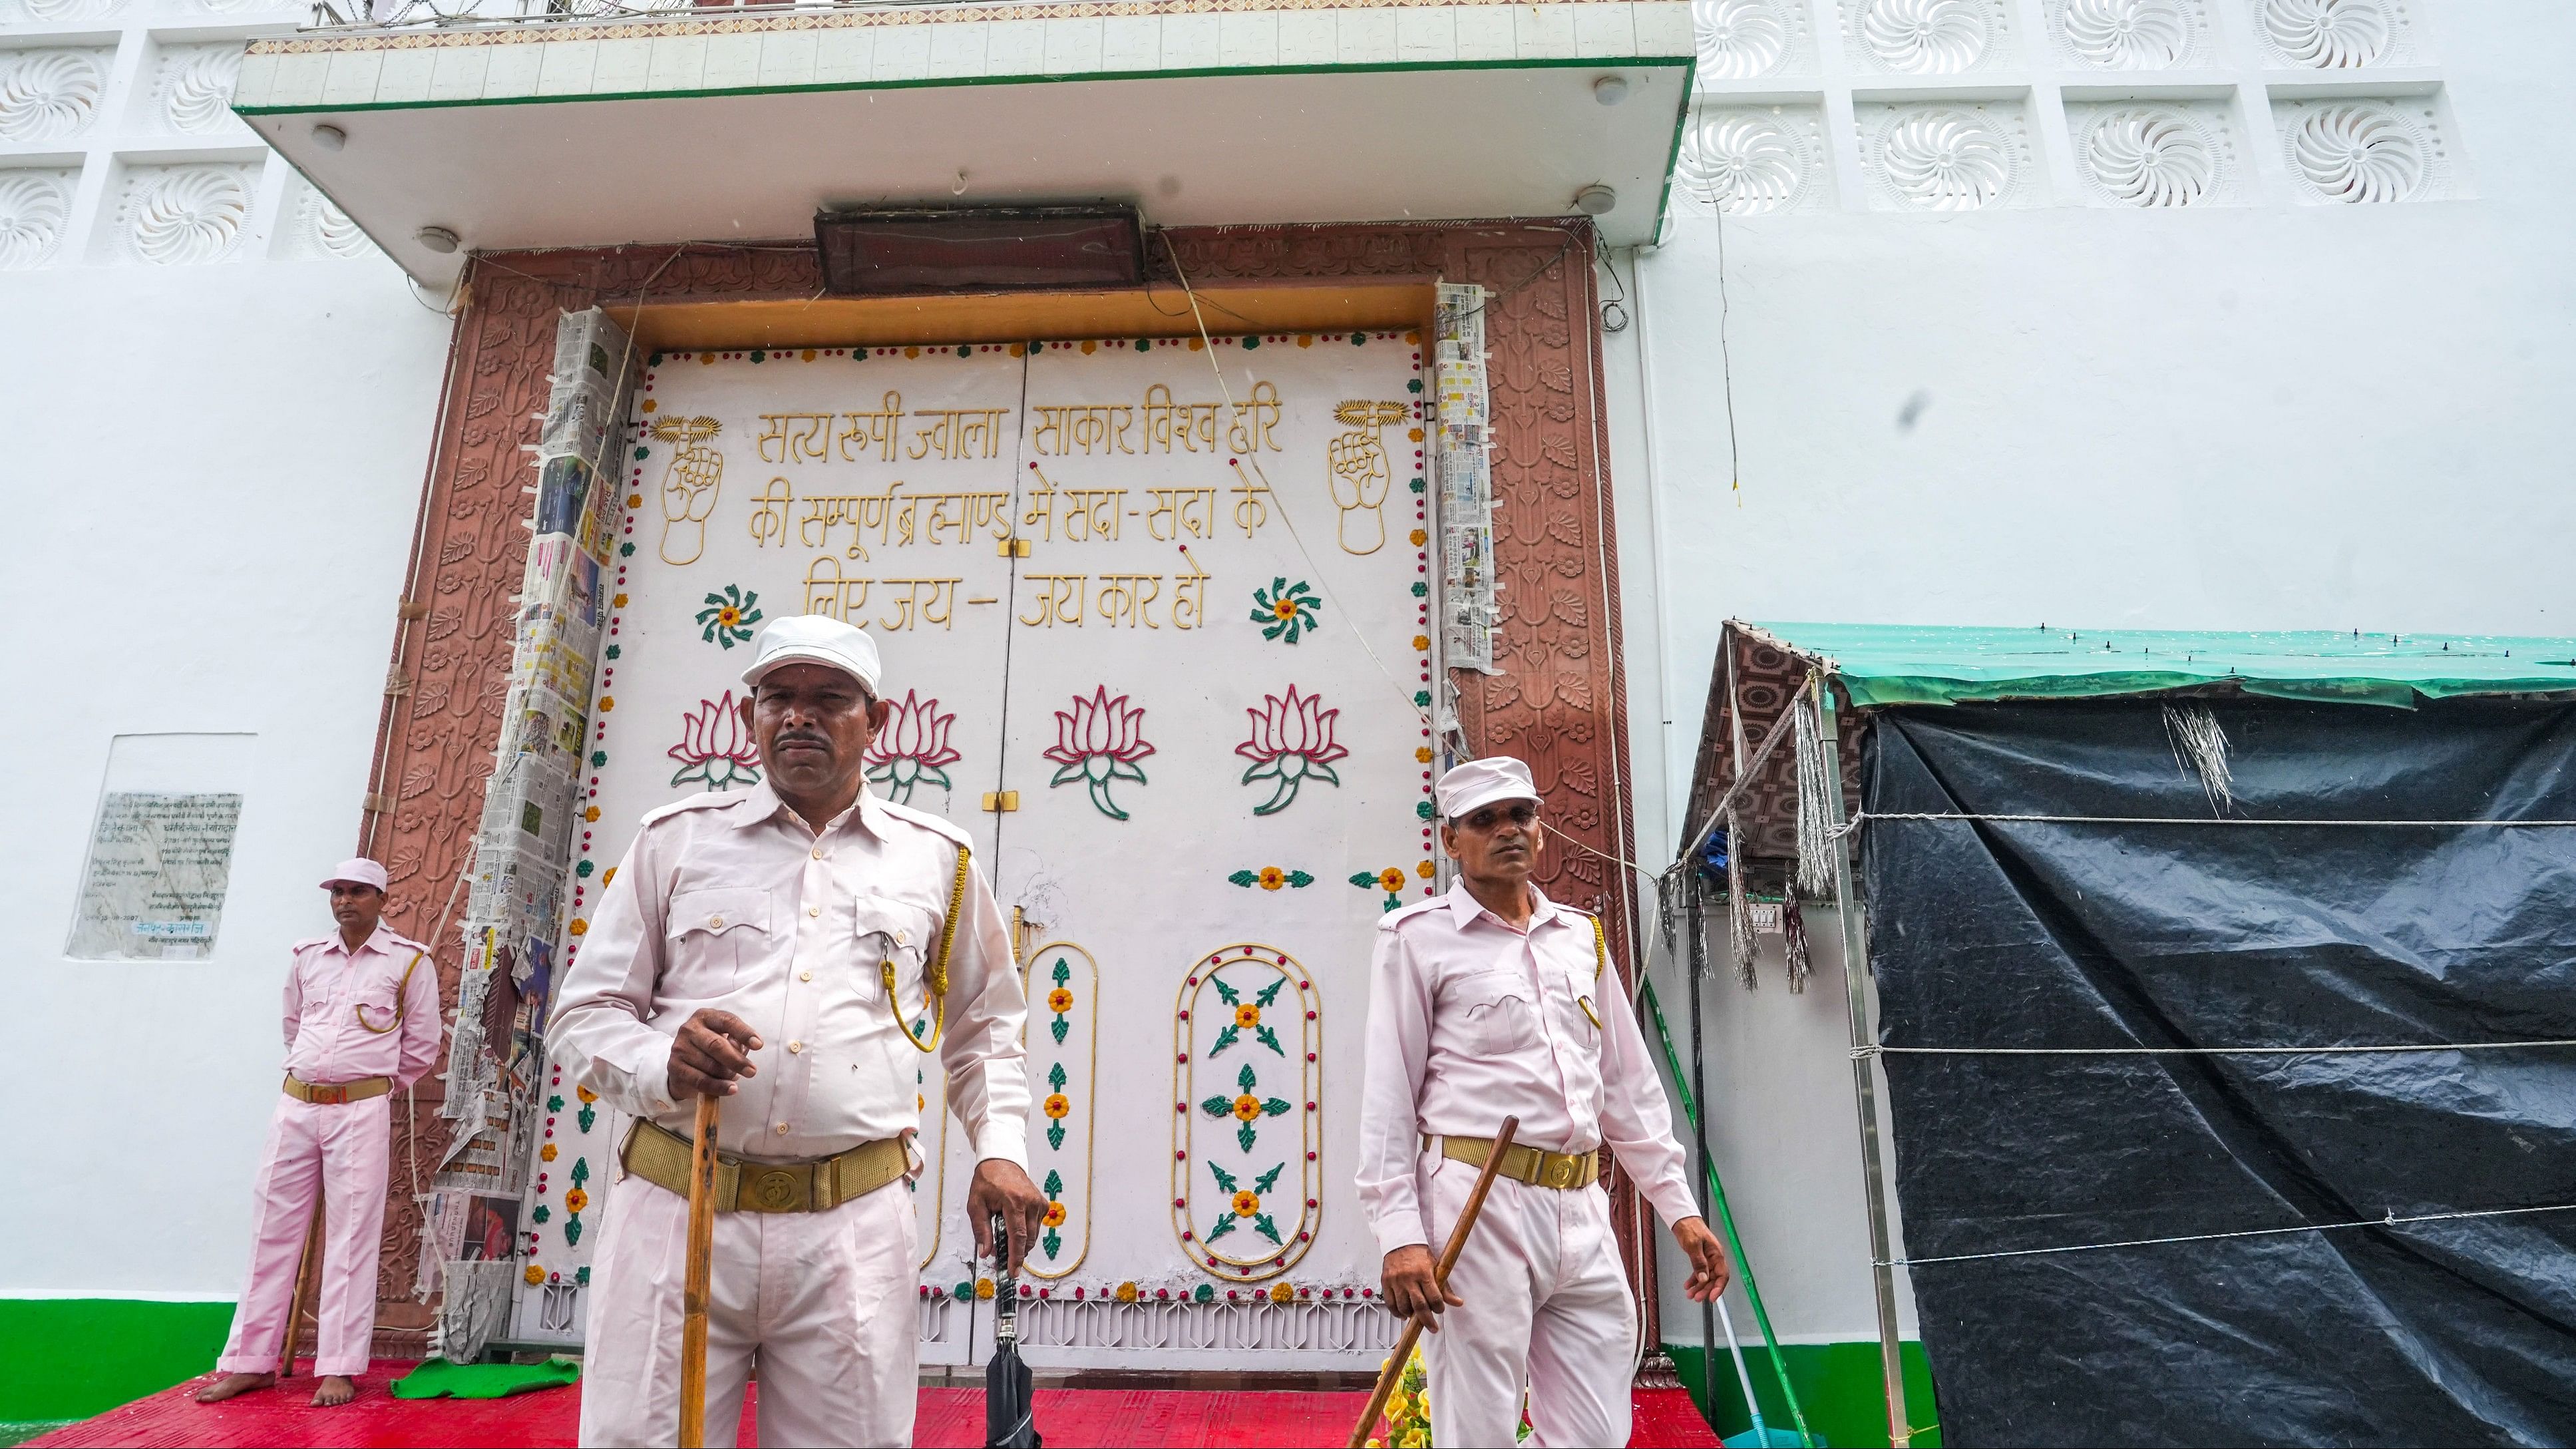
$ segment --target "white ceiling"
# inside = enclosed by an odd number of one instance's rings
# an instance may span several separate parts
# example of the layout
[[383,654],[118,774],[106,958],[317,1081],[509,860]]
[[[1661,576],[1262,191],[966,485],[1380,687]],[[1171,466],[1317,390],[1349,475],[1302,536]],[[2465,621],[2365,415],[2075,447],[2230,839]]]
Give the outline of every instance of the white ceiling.
[[[454,230],[469,250],[809,237],[818,207],[1108,201],[1135,204],[1157,225],[1473,219],[1568,214],[1576,192],[1597,182],[1617,191],[1617,206],[1598,221],[1615,246],[1649,240],[1658,219],[1688,71],[1680,64],[1592,64],[1183,76],[602,100],[556,100],[250,115],[247,120],[416,278],[443,284],[460,265],[413,240],[428,225]],[[1600,104],[1594,82],[1614,73],[1629,82],[1622,104]],[[343,150],[326,151],[313,137],[324,123],[347,133]]]

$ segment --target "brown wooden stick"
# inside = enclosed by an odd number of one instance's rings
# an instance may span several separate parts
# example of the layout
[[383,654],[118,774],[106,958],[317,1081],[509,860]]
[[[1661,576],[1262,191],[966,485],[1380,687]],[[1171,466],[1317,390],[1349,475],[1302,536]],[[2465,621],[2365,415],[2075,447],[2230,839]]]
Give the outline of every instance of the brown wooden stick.
[[315,1200],[301,1254],[293,1297],[290,1302],[276,1376],[281,1381],[291,1378],[294,1354],[302,1319],[307,1309],[307,1297],[314,1287],[323,1250],[322,1237],[325,1220],[325,1198],[321,1183],[317,1179]]
[[679,1449],[703,1449],[705,1442],[706,1371],[717,1143],[718,1097],[701,1096],[696,1107],[685,1266],[678,1438]]
[[[1491,1185],[1516,1136],[1518,1121],[1516,1116],[1505,1118],[1477,1179],[1435,1265],[1435,1292],[1445,1288],[1446,1281],[1478,1218]],[[1431,1316],[1424,1312],[1408,1321],[1378,1378],[1367,1405],[1349,1439],[1347,1449],[1362,1449],[1386,1404]]]

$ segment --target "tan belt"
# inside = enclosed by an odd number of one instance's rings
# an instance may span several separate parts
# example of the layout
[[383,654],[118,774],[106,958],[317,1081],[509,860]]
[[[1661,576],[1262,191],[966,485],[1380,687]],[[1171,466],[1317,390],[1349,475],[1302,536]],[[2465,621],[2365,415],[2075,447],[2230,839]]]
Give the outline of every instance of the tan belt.
[[[1572,1191],[1593,1185],[1600,1175],[1599,1153],[1563,1154],[1516,1144],[1507,1151],[1496,1175],[1533,1186]],[[1491,1139],[1444,1137],[1440,1139],[1442,1157],[1480,1168],[1486,1163],[1493,1146]]]
[[307,1103],[325,1105],[341,1105],[385,1095],[391,1091],[393,1084],[389,1078],[378,1076],[337,1084],[308,1084],[289,1074],[284,1077],[283,1090],[285,1094]]
[[[718,1151],[714,1210],[777,1213],[825,1211],[861,1197],[904,1177],[910,1168],[909,1154],[901,1137],[866,1143],[834,1156],[794,1163],[750,1162]],[[639,1117],[620,1148],[620,1160],[628,1173],[686,1198],[694,1149],[691,1140]]]

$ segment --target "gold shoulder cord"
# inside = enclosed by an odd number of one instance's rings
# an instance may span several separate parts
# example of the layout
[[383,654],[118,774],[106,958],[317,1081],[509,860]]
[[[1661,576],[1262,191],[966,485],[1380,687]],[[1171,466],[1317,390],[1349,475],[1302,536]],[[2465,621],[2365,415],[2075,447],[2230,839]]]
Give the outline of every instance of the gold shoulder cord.
[[952,889],[938,947],[925,973],[925,983],[933,1018],[931,1033],[927,1041],[918,1036],[904,1019],[897,996],[896,970],[890,955],[882,966],[882,979],[889,1005],[904,1039],[925,1055],[935,1051],[944,1031],[945,998],[949,985],[948,969],[955,926],[963,907],[971,860],[971,848],[962,844],[957,847],[957,859]]
[[[1593,926],[1596,946],[1596,985],[1606,971],[1606,934],[1599,915],[1591,915],[1590,919]],[[1589,996],[1578,997],[1578,1005],[1597,1030],[1603,1030],[1603,1024]]]
[[365,1017],[365,1002],[357,1003],[352,1009],[361,1028],[372,1034],[387,1034],[398,1028],[403,1021],[407,1004],[408,981],[425,952],[417,949],[404,969],[398,985],[393,1020],[388,1025],[380,1027],[370,1024]]

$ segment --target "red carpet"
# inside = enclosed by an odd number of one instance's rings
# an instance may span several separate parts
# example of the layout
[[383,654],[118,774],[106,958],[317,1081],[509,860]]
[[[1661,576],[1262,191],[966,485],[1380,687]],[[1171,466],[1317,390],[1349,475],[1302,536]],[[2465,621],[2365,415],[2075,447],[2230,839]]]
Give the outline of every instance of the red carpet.
[[[190,1396],[205,1380],[196,1380],[27,1442],[47,1446],[569,1446],[576,1440],[578,1389],[552,1389],[501,1400],[395,1401],[384,1386],[410,1369],[409,1364],[388,1364],[359,1381],[359,1398],[347,1406],[323,1411],[308,1405],[314,1381],[308,1376],[219,1405],[197,1405]],[[1318,1446],[1342,1444],[1366,1396],[1354,1393],[1039,1389],[1036,1395],[1036,1423],[1050,1446]],[[976,1389],[923,1388],[915,1439],[925,1449],[983,1444],[983,1395]],[[1638,1391],[1633,1446],[1715,1446],[1717,1442],[1681,1390]],[[755,1446],[756,1384],[743,1416],[739,1444]]]

